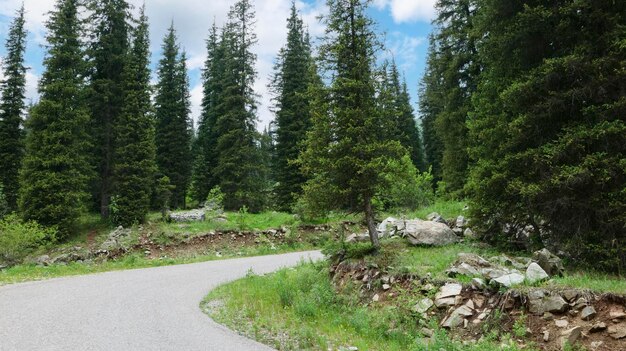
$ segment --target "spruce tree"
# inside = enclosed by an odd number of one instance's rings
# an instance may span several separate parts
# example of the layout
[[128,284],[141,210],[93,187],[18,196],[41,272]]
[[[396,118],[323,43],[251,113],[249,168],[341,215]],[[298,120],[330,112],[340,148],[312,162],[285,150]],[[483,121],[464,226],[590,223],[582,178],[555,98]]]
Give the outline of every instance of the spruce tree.
[[261,211],[264,200],[262,196],[262,179],[260,175],[263,166],[258,158],[258,133],[256,129],[256,97],[253,87],[257,74],[255,67],[256,56],[251,50],[257,40],[254,31],[255,13],[250,0],[239,0],[230,9],[229,20],[221,34],[220,49],[222,51],[220,83],[221,88],[217,103],[217,119],[215,125],[215,135],[218,139],[214,149],[217,156],[216,165],[213,169],[213,176],[225,195],[224,205],[227,209],[236,210],[245,206],[252,211]]
[[310,100],[306,93],[310,81],[309,68],[312,59],[309,39],[294,3],[292,1],[291,14],[287,21],[287,42],[280,52],[275,66],[275,70],[270,87],[275,95],[276,123],[276,146],[275,169],[277,183],[276,198],[278,208],[282,210],[290,210],[294,202],[294,197],[301,193],[301,189],[306,179],[295,162],[301,151],[303,141],[310,126]]
[[44,63],[44,71],[39,87],[41,98],[38,104],[33,107],[26,125],[28,132],[26,140],[26,152],[21,173],[20,206],[24,219],[36,221],[43,225],[57,227],[62,237],[68,235],[74,228],[83,210],[90,167],[87,154],[88,150],[86,127],[89,120],[88,108],[84,105],[84,54],[81,48],[81,21],[79,17],[79,0],[59,0],[47,24],[47,33],[48,50]]
[[217,156],[215,150],[217,141],[216,128],[216,122],[218,115],[217,108],[219,95],[221,91],[222,57],[222,49],[219,40],[219,35],[217,26],[214,22],[207,41],[207,58],[205,62],[202,74],[203,96],[201,104],[201,113],[198,125],[197,136],[194,146],[194,159],[192,180],[193,198],[199,202],[203,202],[207,197],[211,189],[217,185],[217,182],[213,176],[212,172],[217,162]]
[[162,175],[169,178],[173,187],[171,201],[172,208],[184,207],[187,190],[189,185],[191,165],[191,121],[189,115],[189,91],[185,55],[180,53],[173,22],[162,44],[163,56],[158,65],[158,82],[156,87],[157,91],[155,100],[156,108],[156,135],[157,153],[156,157],[159,171]]
[[2,62],[4,78],[0,84],[0,166],[0,184],[3,188],[3,194],[9,210],[16,211],[19,186],[19,173],[24,151],[24,137],[22,129],[23,120],[26,76],[27,69],[24,65],[24,55],[26,44],[26,34],[23,4],[10,26],[6,43],[6,56]]
[[90,91],[88,98],[92,116],[92,124],[91,128],[94,148],[93,161],[97,174],[92,190],[94,201],[98,204],[101,216],[106,219],[109,215],[109,205],[113,188],[113,181],[115,142],[115,129],[124,105],[124,79],[123,74],[126,65],[129,46],[130,18],[128,2],[124,0],[89,0],[88,4],[91,12],[90,20],[91,26],[90,34],[91,44],[88,51],[91,64]]
[[115,211],[112,215],[117,224],[127,226],[137,223],[142,223],[150,207],[150,201],[156,169],[153,112],[151,102],[148,18],[145,16],[145,5],[141,10],[138,25],[133,34],[134,38],[124,73],[124,105],[118,120],[115,124],[115,133],[114,198],[114,205]]
[[622,2],[568,1],[550,4],[538,0],[525,2],[486,0],[481,2],[477,32],[483,34],[478,47],[481,61],[485,68],[477,91],[473,98],[475,110],[469,124],[472,139],[471,156],[476,162],[471,171],[472,214],[484,237],[496,241],[516,241],[521,228],[529,231],[534,242],[567,252],[573,260],[591,264],[595,267],[622,273],[626,264],[626,197],[623,192],[626,181],[626,81],[624,33],[626,22],[626,4]]
[[443,98],[445,93],[441,83],[441,73],[437,58],[437,42],[434,36],[431,35],[429,39],[430,44],[429,46],[426,70],[421,82],[419,92],[419,112],[421,117],[422,127],[422,137],[425,161],[426,166],[430,168],[435,183],[440,181],[442,177],[442,173],[443,143],[435,128],[435,122],[444,107],[444,102]]
[[[318,99],[327,103],[321,103],[321,110],[315,109],[312,129],[307,140],[307,149],[302,155],[301,163],[311,178],[305,186],[305,199],[318,207],[347,209],[364,213],[372,245],[377,248],[379,244],[375,221],[375,209],[372,201],[377,193],[388,188],[385,175],[392,171],[389,166],[393,160],[402,158],[407,153],[399,142],[385,138],[385,132],[380,129],[384,116],[376,105],[375,93],[374,64],[377,45],[372,20],[366,15],[368,2],[359,0],[329,0],[327,4],[330,10],[325,22],[327,29],[321,51],[322,65],[332,73],[332,83],[327,93],[317,85]],[[324,106],[328,106],[328,113],[324,113]]]

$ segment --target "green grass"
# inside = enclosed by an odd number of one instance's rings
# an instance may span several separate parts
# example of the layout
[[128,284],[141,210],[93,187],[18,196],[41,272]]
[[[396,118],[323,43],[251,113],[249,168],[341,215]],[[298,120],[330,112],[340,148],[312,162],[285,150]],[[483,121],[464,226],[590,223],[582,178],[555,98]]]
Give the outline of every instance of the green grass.
[[[293,269],[286,269],[267,276],[249,275],[243,279],[220,287],[209,294],[202,303],[203,309],[215,320],[250,337],[265,343],[279,350],[334,350],[354,346],[361,350],[417,351],[438,350],[454,351],[459,350],[477,351],[518,350],[514,345],[509,348],[502,348],[501,343],[488,338],[479,343],[469,346],[451,340],[443,330],[438,330],[434,322],[421,322],[414,316],[405,313],[392,306],[377,308],[370,308],[360,305],[355,299],[357,292],[339,295],[334,292],[328,274],[328,267],[323,263],[312,264],[308,262]],[[436,333],[431,340],[424,339],[419,332],[422,324],[435,329]]]
[[568,288],[585,289],[597,292],[605,292],[619,294],[626,294],[626,279],[621,277],[591,272],[571,272],[562,277],[553,278],[549,285],[559,287]]
[[72,263],[65,265],[57,264],[49,266],[39,266],[32,264],[15,266],[0,271],[0,285],[31,281],[48,279],[66,276],[74,276],[112,271],[155,267],[202,262],[223,259],[277,254],[290,252],[312,250],[314,246],[308,243],[300,243],[296,244],[287,244],[271,246],[272,245],[261,245],[252,247],[226,248],[220,251],[220,255],[203,253],[196,254],[183,257],[154,259],[149,259],[138,253],[133,253],[120,258],[99,263]]

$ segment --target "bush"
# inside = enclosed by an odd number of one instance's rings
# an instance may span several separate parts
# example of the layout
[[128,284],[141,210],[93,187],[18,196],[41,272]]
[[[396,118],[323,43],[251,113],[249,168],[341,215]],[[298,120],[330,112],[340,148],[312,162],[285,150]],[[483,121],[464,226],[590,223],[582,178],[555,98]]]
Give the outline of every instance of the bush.
[[56,234],[56,230],[52,228],[44,228],[34,221],[24,222],[15,215],[11,214],[0,220],[0,260],[7,264],[16,264],[33,250],[47,242],[55,241]]
[[378,190],[377,201],[382,203],[385,208],[390,209],[415,209],[428,206],[434,202],[435,198],[432,186],[433,182],[433,177],[430,170],[427,172],[418,172],[408,155],[398,160],[392,160],[390,168],[398,171],[385,174],[385,180],[386,188]]

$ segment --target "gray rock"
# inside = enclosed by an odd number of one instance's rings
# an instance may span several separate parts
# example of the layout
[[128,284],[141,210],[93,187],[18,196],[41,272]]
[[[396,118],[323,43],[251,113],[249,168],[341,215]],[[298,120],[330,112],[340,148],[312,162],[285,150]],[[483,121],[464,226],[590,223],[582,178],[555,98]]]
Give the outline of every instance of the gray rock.
[[561,296],[557,295],[547,295],[544,291],[538,290],[540,291],[534,291],[528,294],[529,299],[528,304],[529,312],[538,315],[542,315],[546,312],[557,313],[562,313],[566,311],[569,306],[565,300]]
[[566,319],[557,319],[559,320],[555,320],[555,326],[559,328],[567,328],[569,325],[569,321]]
[[466,228],[463,233],[463,236],[467,238],[476,238],[476,236],[472,229],[470,228]]
[[452,244],[458,242],[459,239],[455,233],[446,225],[438,222],[415,220],[406,221],[405,233],[409,242],[414,245],[423,245],[440,246]]
[[617,324],[619,325],[615,325],[608,327],[608,332],[610,336],[614,339],[619,340],[625,338],[626,338],[626,324]]
[[595,333],[603,331],[607,329],[607,327],[606,323],[602,322],[596,322],[590,329],[590,333]]
[[526,279],[529,283],[533,284],[539,282],[549,279],[549,276],[539,264],[532,262],[528,267],[526,271]]
[[434,306],[434,302],[430,299],[428,298],[424,298],[417,302],[417,304],[413,307],[413,311],[420,314],[426,313],[430,308]]
[[366,242],[370,240],[370,238],[368,234],[361,234],[359,235],[355,233],[354,233],[350,235],[345,239],[346,244],[347,243],[364,242]]
[[435,299],[434,303],[437,308],[448,307],[457,305],[456,304],[456,298],[454,297],[449,297],[445,298],[439,298]]
[[455,223],[456,227],[460,228],[464,228],[467,224],[467,221],[464,216],[460,215],[461,216],[458,216]]
[[464,305],[454,310],[442,323],[442,327],[447,328],[454,328],[459,326],[464,322],[465,318],[473,316],[474,312],[470,307]]
[[484,280],[480,278],[473,278],[471,282],[472,287],[477,290],[482,290],[486,289],[487,286]]
[[432,221],[440,223],[447,224],[445,220],[436,212],[435,212],[428,214],[427,219],[428,221]]
[[596,317],[597,313],[594,307],[592,306],[586,306],[581,312],[580,318],[584,320],[587,321],[594,319]]
[[544,248],[544,249],[537,251],[533,253],[533,260],[537,262],[549,276],[562,276],[564,272],[564,268],[562,262],[560,258],[553,254],[548,250]]
[[37,264],[39,266],[47,266],[51,264],[51,259],[49,255],[44,255],[37,257],[35,260],[35,264]]
[[575,300],[578,297],[579,293],[577,290],[570,289],[562,292],[562,296],[568,301],[571,302]]
[[436,294],[435,298],[440,299],[450,297],[454,297],[461,294],[462,290],[462,286],[461,284],[453,283],[448,283],[440,288],[440,291]]
[[577,326],[565,331],[561,334],[561,345],[562,349],[565,349],[569,344],[569,346],[573,346],[580,337],[581,336],[582,328],[579,326]]
[[492,282],[502,285],[506,287],[512,287],[512,286],[520,284],[524,282],[524,276],[518,273],[509,273],[511,274],[504,275],[498,278],[492,280]]
[[392,217],[388,217],[388,218],[382,221],[377,227],[377,231],[380,238],[389,237],[395,235],[398,230],[398,228],[397,228],[399,220],[396,219]]
[[170,213],[169,217],[171,221],[176,222],[198,222],[206,220],[206,208],[196,209],[188,211],[182,211]]

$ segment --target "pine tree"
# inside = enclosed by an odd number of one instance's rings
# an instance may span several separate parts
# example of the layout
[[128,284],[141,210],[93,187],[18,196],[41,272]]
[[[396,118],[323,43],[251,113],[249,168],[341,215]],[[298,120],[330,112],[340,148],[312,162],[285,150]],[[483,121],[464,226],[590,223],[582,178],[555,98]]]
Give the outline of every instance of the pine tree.
[[494,240],[515,240],[520,228],[532,228],[532,238],[543,245],[550,245],[567,252],[573,260],[592,264],[598,268],[619,272],[626,268],[626,240],[624,228],[626,221],[626,197],[623,192],[626,181],[626,50],[624,43],[624,30],[626,23],[626,4],[622,2],[568,1],[548,4],[539,0],[526,2],[483,0],[476,32],[484,34],[478,48],[484,68],[479,87],[473,98],[475,110],[469,124],[472,139],[471,156],[476,162],[471,172],[472,215],[486,238]]
[[308,35],[305,31],[302,21],[295,6],[295,2],[292,2],[291,14],[287,21],[287,43],[280,51],[275,67],[275,72],[270,87],[275,95],[276,121],[276,153],[275,164],[277,180],[276,199],[279,209],[289,211],[294,203],[294,197],[301,193],[301,189],[306,179],[294,161],[298,158],[307,132],[310,126],[310,102],[306,92],[310,80],[309,69],[312,58]]
[[424,152],[426,166],[430,168],[432,173],[434,182],[439,182],[442,177],[442,173],[443,143],[435,128],[435,122],[444,107],[444,102],[443,97],[445,93],[443,90],[440,78],[442,74],[438,65],[437,56],[437,42],[434,36],[431,35],[429,39],[430,44],[429,47],[426,71],[420,84],[419,97],[419,112],[421,116],[422,126],[422,137]]
[[124,80],[123,73],[125,69],[129,47],[130,18],[128,2],[124,0],[89,0],[91,31],[91,44],[88,52],[91,64],[90,91],[88,98],[92,116],[92,129],[94,150],[93,161],[97,174],[93,190],[94,201],[99,204],[99,210],[102,217],[106,219],[109,215],[109,205],[112,193],[113,183],[115,140],[115,129],[124,105]]
[[255,67],[256,56],[251,50],[257,40],[254,31],[254,10],[249,0],[240,0],[231,7],[228,23],[222,31],[220,46],[222,53],[220,83],[221,89],[217,103],[217,119],[215,125],[215,135],[218,139],[214,149],[217,156],[216,165],[213,169],[213,176],[225,195],[224,204],[226,209],[234,210],[245,207],[254,212],[260,211],[263,203],[262,195],[261,162],[256,156],[258,152],[258,134],[256,130],[256,97],[253,87],[257,74]]
[[26,44],[26,34],[24,12],[23,4],[10,26],[6,43],[7,56],[3,61],[4,80],[0,84],[0,166],[0,184],[3,188],[3,192],[8,209],[16,211],[19,186],[19,175],[24,149],[24,137],[22,129],[23,120],[25,91],[25,75],[27,69],[24,65],[24,55]]
[[156,126],[157,162],[160,173],[170,179],[171,185],[175,187],[172,191],[171,204],[173,208],[184,207],[187,190],[189,185],[191,164],[191,121],[189,115],[189,83],[187,75],[185,54],[180,52],[173,23],[169,29],[163,43],[163,58],[159,61],[157,91],[155,100],[156,108]]
[[[375,82],[373,70],[377,45],[372,21],[366,14],[368,2],[359,0],[328,0],[329,14],[325,19],[327,30],[321,50],[321,61],[326,69],[332,72],[333,80],[327,93],[316,84],[317,97],[316,102],[322,105],[314,110],[313,126],[307,140],[307,150],[303,153],[301,161],[310,178],[305,187],[305,199],[319,207],[347,209],[364,213],[372,245],[377,248],[379,244],[375,221],[375,211],[372,201],[378,192],[388,187],[385,175],[393,170],[388,167],[394,159],[402,158],[406,151],[399,142],[387,139],[380,127],[384,117],[375,102]],[[329,113],[324,113],[326,105]]]
[[200,119],[198,125],[197,138],[194,144],[194,162],[192,180],[193,196],[195,200],[202,202],[206,199],[211,189],[217,185],[217,182],[213,176],[212,171],[217,162],[217,156],[215,153],[217,139],[216,130],[216,122],[218,115],[217,108],[219,95],[221,91],[222,57],[222,53],[217,26],[214,22],[207,41],[207,59],[205,62],[202,74],[203,94]]
[[32,110],[26,124],[28,132],[26,140],[26,152],[21,173],[20,206],[24,219],[36,221],[43,225],[56,226],[63,237],[72,232],[83,209],[90,167],[87,155],[88,149],[86,127],[89,117],[88,110],[84,103],[84,54],[81,48],[81,22],[79,18],[79,0],[59,0],[47,24],[48,53],[44,61],[45,70],[39,86],[41,100]]
[[114,196],[115,213],[112,214],[117,224],[127,226],[137,223],[142,223],[149,210],[152,190],[156,168],[155,154],[156,150],[154,139],[154,122],[151,102],[148,18],[145,16],[145,5],[141,9],[138,25],[133,34],[134,40],[129,54],[128,63],[123,74],[124,80],[124,105],[118,120],[115,124],[115,135]]

